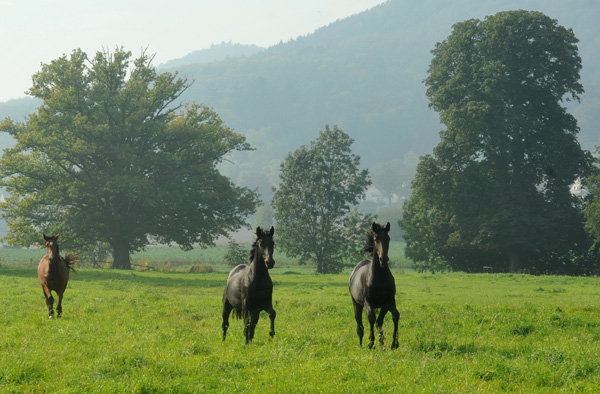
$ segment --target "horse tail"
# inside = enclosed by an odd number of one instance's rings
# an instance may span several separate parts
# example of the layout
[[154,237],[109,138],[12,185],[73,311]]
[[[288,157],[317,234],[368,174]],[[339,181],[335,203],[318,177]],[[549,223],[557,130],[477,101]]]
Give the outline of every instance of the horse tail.
[[67,265],[68,269],[69,269],[74,272],[77,273],[77,272],[74,267],[74,266],[79,260],[79,256],[75,254],[70,253],[65,255],[65,262]]
[[233,315],[234,313],[235,318],[240,319],[242,319],[242,313],[241,309],[234,308],[233,311]]

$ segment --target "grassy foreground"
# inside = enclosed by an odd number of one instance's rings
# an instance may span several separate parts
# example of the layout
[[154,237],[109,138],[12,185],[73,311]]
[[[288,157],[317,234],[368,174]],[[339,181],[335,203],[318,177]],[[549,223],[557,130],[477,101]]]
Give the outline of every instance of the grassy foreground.
[[[294,274],[281,267],[273,270],[275,308],[277,312],[275,339],[268,338],[268,318],[261,316],[253,344],[245,347],[241,321],[232,319],[226,342],[221,341],[221,296],[227,274],[220,272],[204,274],[153,272],[130,272],[84,269],[72,277],[65,295],[63,318],[49,321],[34,267],[1,267],[0,272],[0,355],[0,393],[251,393],[343,393],[382,392],[405,393],[459,393],[500,392],[515,393],[600,392],[600,279],[496,274],[452,274],[436,275],[396,273],[400,319],[399,350],[359,348],[347,285],[348,275]],[[392,330],[389,314],[384,325],[389,339]]]

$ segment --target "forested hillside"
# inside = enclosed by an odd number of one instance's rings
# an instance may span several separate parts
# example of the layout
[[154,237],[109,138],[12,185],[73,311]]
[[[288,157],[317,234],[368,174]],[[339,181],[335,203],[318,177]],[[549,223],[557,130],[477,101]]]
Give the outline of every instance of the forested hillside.
[[[581,127],[580,140],[584,148],[591,149],[600,142],[599,123],[600,89],[600,36],[597,21],[600,5],[597,1],[579,2],[577,6],[561,0],[538,1],[530,0],[484,1],[459,0],[450,2],[427,0],[416,3],[405,0],[393,0],[359,14],[330,24],[309,35],[276,45],[253,55],[226,58],[216,61],[200,57],[175,60],[164,65],[161,70],[177,71],[194,83],[181,98],[185,101],[191,100],[212,106],[228,125],[246,136],[256,151],[236,154],[232,161],[249,165],[228,166],[223,170],[240,184],[259,188],[264,197],[269,197],[271,184],[277,183],[278,163],[289,152],[314,139],[326,124],[337,125],[356,140],[353,150],[361,156],[361,164],[368,167],[387,162],[407,163],[405,159],[428,153],[439,140],[438,133],[442,127],[435,112],[429,109],[423,83],[435,44],[447,38],[453,24],[471,18],[481,19],[502,10],[519,9],[539,10],[575,32],[580,41],[579,50],[583,60],[582,83],[586,91],[580,104],[569,104]],[[21,101],[0,104],[0,115],[22,116]]]

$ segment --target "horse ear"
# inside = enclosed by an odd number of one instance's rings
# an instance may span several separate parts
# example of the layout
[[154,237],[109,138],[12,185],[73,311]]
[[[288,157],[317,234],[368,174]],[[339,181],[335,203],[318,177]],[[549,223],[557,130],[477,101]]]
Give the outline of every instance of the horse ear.
[[390,222],[387,222],[386,228],[385,228],[387,232],[389,232],[391,227],[390,224]]
[[375,232],[377,231],[377,223],[373,222],[372,225],[372,231]]
[[55,236],[56,239],[58,239],[58,238],[60,234],[61,233],[57,233]]
[[258,226],[256,230],[256,235],[259,236],[262,234],[262,230],[260,226]]
[[47,240],[48,237],[44,234],[46,233],[43,233],[43,239],[46,240]]
[[271,226],[270,231],[270,235],[273,236],[274,232],[275,231],[273,226]]

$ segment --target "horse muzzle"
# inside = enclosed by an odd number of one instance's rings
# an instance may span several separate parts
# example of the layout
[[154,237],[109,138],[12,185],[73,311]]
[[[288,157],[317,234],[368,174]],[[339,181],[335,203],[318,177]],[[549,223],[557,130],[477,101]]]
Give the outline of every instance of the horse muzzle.
[[274,267],[275,263],[274,259],[271,258],[271,259],[266,260],[265,263],[268,269],[272,269]]

